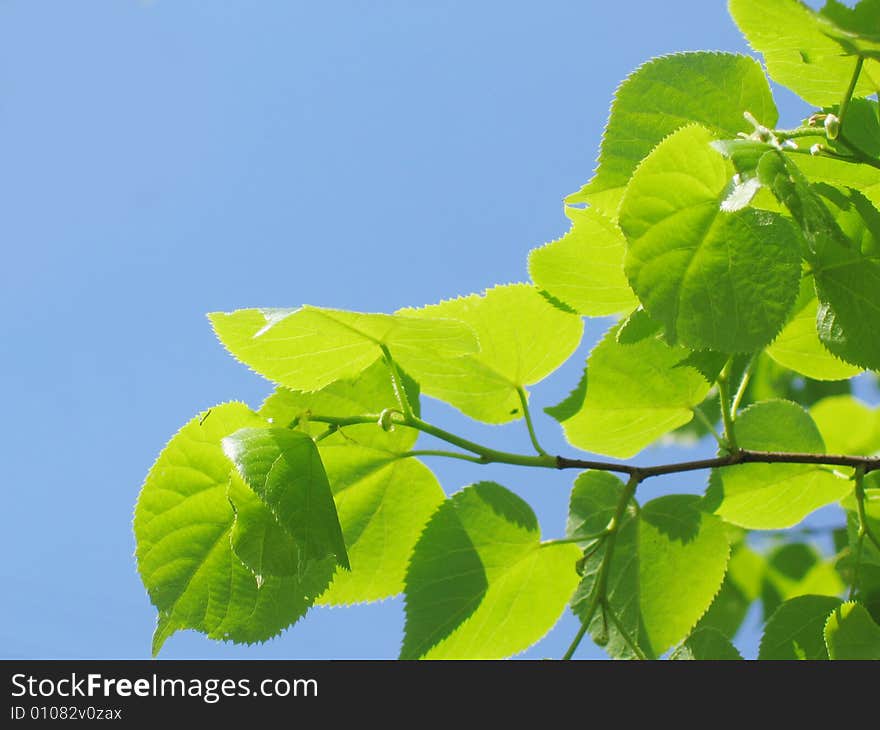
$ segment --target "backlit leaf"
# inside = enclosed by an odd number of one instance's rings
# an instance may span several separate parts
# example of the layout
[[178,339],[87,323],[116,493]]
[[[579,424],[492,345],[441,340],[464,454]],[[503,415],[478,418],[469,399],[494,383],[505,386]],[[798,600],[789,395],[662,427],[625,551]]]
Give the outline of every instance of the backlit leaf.
[[750,111],[761,122],[772,127],[776,123],[777,113],[766,78],[759,65],[750,57],[724,53],[692,52],[663,56],[648,61],[629,76],[617,90],[603,138],[595,177],[580,191],[568,197],[567,203],[585,202],[610,217],[615,218],[624,189],[637,166],[659,142],[679,128],[691,122],[701,123],[719,137],[733,137],[739,132],[750,131],[750,126],[743,116],[743,111]]
[[495,483],[481,482],[456,493],[436,511],[416,546],[406,577],[406,622],[401,658],[500,658],[519,653],[537,641],[557,622],[578,581],[575,565],[581,553],[574,544],[540,544],[539,528],[532,509],[521,499]]
[[732,164],[710,147],[712,132],[700,126],[686,126],[664,140],[639,166],[627,188],[620,210],[620,225],[629,243],[625,267],[631,286],[650,315],[664,323],[669,343],[680,342],[694,349],[710,349],[726,353],[749,352],[769,344],[784,326],[795,300],[801,272],[801,254],[798,236],[788,220],[778,214],[747,208],[730,214],[720,209],[734,172]]
[[692,408],[702,402],[710,386],[698,371],[680,364],[689,353],[682,347],[671,347],[656,337],[648,337],[634,344],[622,345],[616,339],[617,327],[613,327],[590,353],[582,386],[568,400],[546,411],[562,423],[567,440],[576,447],[592,452],[623,458],[632,456],[665,434],[693,419]]
[[400,313],[415,320],[460,321],[475,332],[480,344],[479,352],[457,358],[425,358],[406,369],[418,382],[424,393],[448,403],[475,419],[491,423],[502,423],[522,418],[522,408],[517,389],[540,381],[561,365],[579,345],[583,330],[582,318],[553,306],[532,285],[512,284],[488,289],[483,296],[475,294]]
[[[839,500],[851,488],[847,480],[834,476],[825,466],[805,464],[771,464],[752,463],[713,469],[706,498],[706,506],[727,521],[751,529],[779,529],[793,526],[819,507]],[[750,450],[824,453],[825,446],[819,431],[807,412],[795,403],[779,400],[759,402],[742,412],[735,423],[738,446]]]

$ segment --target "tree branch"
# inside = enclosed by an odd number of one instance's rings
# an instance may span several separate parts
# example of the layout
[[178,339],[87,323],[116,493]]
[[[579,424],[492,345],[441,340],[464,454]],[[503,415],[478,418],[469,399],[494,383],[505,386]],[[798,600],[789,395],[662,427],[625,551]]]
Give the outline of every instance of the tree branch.
[[[653,477],[671,474],[725,467],[749,463],[779,463],[824,465],[863,468],[865,474],[880,469],[880,457],[849,455],[767,451],[737,449],[721,456],[703,459],[646,466],[639,466],[631,464],[557,456],[516,454],[497,450],[465,439],[426,422],[416,417],[406,417],[401,414],[394,414],[393,425],[413,428],[477,455],[479,459],[467,458],[467,460],[482,464],[499,463],[542,468],[570,469],[606,471],[628,475],[641,481]],[[378,424],[379,415],[347,416],[343,417],[309,414],[307,420],[335,425],[339,427],[362,424]],[[463,458],[469,455],[432,451],[429,455]]]

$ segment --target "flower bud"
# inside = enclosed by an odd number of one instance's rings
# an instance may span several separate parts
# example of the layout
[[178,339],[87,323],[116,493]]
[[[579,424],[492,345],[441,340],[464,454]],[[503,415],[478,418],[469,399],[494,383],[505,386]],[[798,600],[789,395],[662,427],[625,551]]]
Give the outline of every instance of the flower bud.
[[833,140],[837,139],[839,133],[840,123],[839,118],[833,114],[829,114],[825,117],[824,126],[826,133],[826,135],[829,140]]

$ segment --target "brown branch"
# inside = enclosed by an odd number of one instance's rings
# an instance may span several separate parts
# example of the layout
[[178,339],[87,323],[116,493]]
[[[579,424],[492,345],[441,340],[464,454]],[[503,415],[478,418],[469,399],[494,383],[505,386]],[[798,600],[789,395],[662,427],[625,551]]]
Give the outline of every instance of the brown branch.
[[712,458],[649,466],[639,466],[609,462],[576,459],[559,456],[555,457],[557,469],[590,469],[615,472],[637,477],[642,480],[656,476],[700,470],[724,467],[748,463],[774,463],[807,464],[852,467],[864,467],[865,474],[880,468],[880,457],[875,457],[789,452],[770,452],[739,449],[726,455]]

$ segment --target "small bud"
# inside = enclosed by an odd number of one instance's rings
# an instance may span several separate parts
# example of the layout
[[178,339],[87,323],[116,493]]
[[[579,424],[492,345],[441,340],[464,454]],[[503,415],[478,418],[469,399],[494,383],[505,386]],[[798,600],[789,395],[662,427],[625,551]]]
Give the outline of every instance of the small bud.
[[824,145],[818,143],[810,146],[810,154],[814,156],[822,154],[826,149]]
[[838,137],[840,125],[840,120],[835,114],[829,114],[825,117],[824,126],[828,140],[834,140]]
[[389,408],[382,411],[378,420],[378,424],[384,431],[389,432],[395,427],[392,420],[392,415],[396,412],[392,409]]
[[784,149],[799,149],[797,144],[793,139],[789,139],[782,142],[781,147]]

